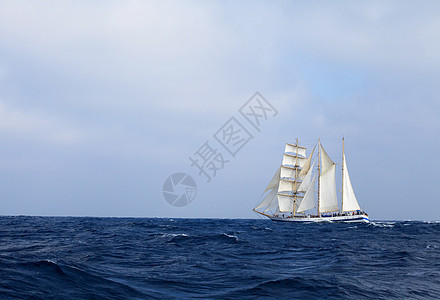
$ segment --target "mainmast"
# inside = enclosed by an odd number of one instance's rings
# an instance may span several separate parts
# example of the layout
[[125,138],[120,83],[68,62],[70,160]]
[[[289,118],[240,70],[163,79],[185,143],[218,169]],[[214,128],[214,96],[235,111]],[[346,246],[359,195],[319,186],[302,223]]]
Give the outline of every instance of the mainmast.
[[344,157],[345,159],[344,150],[344,136],[342,139],[342,179],[341,198],[341,213],[343,212],[343,208],[344,194]]
[[318,166],[317,170],[318,172],[318,203],[317,212],[319,216],[320,214],[320,161],[321,149],[320,138],[318,144],[319,145],[318,150]]

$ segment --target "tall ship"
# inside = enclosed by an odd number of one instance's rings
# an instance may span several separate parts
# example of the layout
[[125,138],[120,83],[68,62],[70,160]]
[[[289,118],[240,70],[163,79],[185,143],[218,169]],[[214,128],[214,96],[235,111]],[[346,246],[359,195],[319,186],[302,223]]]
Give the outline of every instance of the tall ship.
[[[271,180],[263,193],[264,198],[253,210],[253,211],[274,221],[293,222],[369,222],[369,215],[361,209],[355,195],[348,172],[344,149],[344,139],[342,139],[342,172],[341,205],[339,206],[336,188],[336,165],[324,149],[320,141],[313,148],[311,154],[307,156],[307,149],[299,145],[297,138],[296,145],[286,143],[282,163]],[[314,155],[317,147],[317,155]]]

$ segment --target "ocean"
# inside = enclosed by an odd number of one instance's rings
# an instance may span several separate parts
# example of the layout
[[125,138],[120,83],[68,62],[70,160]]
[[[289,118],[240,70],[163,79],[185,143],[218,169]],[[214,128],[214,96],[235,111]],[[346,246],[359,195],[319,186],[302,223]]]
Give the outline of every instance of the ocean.
[[32,298],[37,299],[177,299],[193,298],[214,299],[296,298],[317,299],[440,299],[440,222],[382,222],[378,221],[367,224],[333,224],[329,223],[311,224],[278,223],[267,220],[213,219],[123,218],[21,217],[0,217],[0,299]]

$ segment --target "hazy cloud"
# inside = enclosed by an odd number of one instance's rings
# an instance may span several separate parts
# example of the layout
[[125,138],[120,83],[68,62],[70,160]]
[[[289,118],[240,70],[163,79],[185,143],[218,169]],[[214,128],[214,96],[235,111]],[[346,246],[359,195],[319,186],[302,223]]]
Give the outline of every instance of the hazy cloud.
[[[250,209],[257,201],[256,185],[264,186],[278,163],[283,143],[298,136],[310,144],[319,137],[335,139],[345,135],[352,144],[353,183],[373,215],[392,218],[423,217],[423,211],[408,208],[414,197],[401,192],[397,195],[404,205],[396,208],[395,191],[402,188],[406,181],[422,186],[420,197],[426,205],[436,206],[431,186],[438,163],[422,156],[411,166],[407,158],[411,153],[397,151],[401,145],[413,144],[429,153],[438,151],[440,146],[434,137],[439,133],[440,35],[439,3],[435,1],[368,1],[360,2],[246,1],[242,2],[198,1],[124,1],[88,2],[0,1],[0,129],[2,166],[10,170],[16,165],[17,171],[0,177],[0,200],[22,199],[16,205],[8,204],[3,213],[149,215],[250,217]],[[275,121],[258,135],[253,142],[216,183],[205,188],[207,201],[201,189],[199,197],[187,210],[171,211],[160,198],[159,190],[164,178],[175,170],[191,170],[186,158],[204,142],[258,89],[280,111]],[[28,195],[13,188],[20,185],[27,187],[31,195],[39,195],[41,204],[32,210],[24,210],[32,200]],[[79,199],[84,202],[97,201],[88,210],[74,203]],[[237,212],[229,211],[238,198],[242,201]],[[374,153],[374,172],[365,157]],[[428,168],[415,180],[413,169]],[[54,195],[46,195],[44,191],[60,186]],[[20,173],[29,164],[36,173]],[[98,195],[111,198],[110,205]],[[368,199],[372,191],[376,192],[375,200]],[[66,179],[58,186],[58,177]],[[59,205],[50,206],[55,198]]]

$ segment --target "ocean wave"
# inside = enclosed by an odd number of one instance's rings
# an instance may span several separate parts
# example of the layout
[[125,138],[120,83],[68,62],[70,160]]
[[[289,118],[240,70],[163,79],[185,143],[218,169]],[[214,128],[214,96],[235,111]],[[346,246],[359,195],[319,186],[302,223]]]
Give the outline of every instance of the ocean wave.
[[357,298],[402,299],[440,299],[440,287],[438,280],[440,273],[440,227],[438,223],[385,221],[375,221],[369,224],[295,224],[256,220],[176,220],[172,222],[168,219],[19,218],[11,220],[0,217],[0,298],[75,299],[118,299],[173,298],[177,299],[200,298],[206,299],[281,298],[349,299]]
[[225,233],[218,233],[216,234],[198,235],[176,234],[163,234],[163,238],[168,238],[167,243],[179,245],[190,244],[194,244],[217,243],[238,243],[239,241],[238,236],[232,235]]
[[438,245],[436,244],[428,244],[426,247],[426,249],[437,249],[438,247]]
[[171,237],[172,238],[177,237],[181,236],[179,237],[188,237],[188,235],[184,233],[167,233],[163,234],[160,234],[161,237],[167,238]]
[[[14,265],[9,265],[10,269],[6,268],[6,272],[13,270],[15,280],[8,283],[8,291],[3,291],[12,296],[19,296],[25,293],[37,298],[106,298],[110,299],[131,298],[142,298],[147,295],[130,286],[86,271],[77,266],[69,265],[49,259],[40,260],[18,263]],[[2,287],[6,286],[4,277],[2,281]],[[3,292],[0,287],[0,294]]]
[[389,228],[393,228],[395,226],[395,222],[383,222],[377,221],[375,222],[371,221],[368,225],[376,227]]
[[219,295],[220,297],[233,298],[246,298],[250,296],[249,298],[258,298],[262,297],[275,298],[308,298],[306,299],[315,298],[339,299],[349,295],[349,289],[351,293],[355,293],[359,296],[361,292],[356,286],[346,285],[335,285],[331,280],[300,277],[295,277],[293,278],[284,278],[266,281],[250,286],[223,293]]
[[235,241],[236,242],[238,242],[238,237],[234,235],[230,235],[225,233],[220,234],[223,235]]

